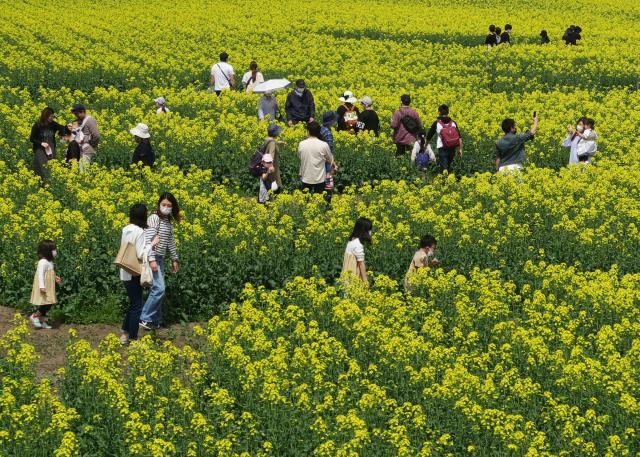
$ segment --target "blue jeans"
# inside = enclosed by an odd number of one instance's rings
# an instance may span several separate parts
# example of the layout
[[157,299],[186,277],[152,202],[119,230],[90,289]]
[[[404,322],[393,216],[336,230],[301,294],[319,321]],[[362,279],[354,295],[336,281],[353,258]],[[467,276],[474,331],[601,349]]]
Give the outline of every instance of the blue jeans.
[[164,276],[165,272],[164,258],[161,256],[156,256],[156,261],[159,269],[153,273],[153,281],[149,295],[143,307],[140,319],[142,321],[151,322],[157,325],[161,324],[162,312],[162,305],[165,295],[165,280]]
[[140,276],[133,276],[131,280],[127,281],[123,281],[123,283],[128,295],[130,305],[122,326],[122,330],[128,333],[130,341],[138,338],[139,321],[143,305],[143,289],[140,283]]
[[454,158],[456,149],[454,148],[449,149],[443,148],[438,148],[439,153],[440,163],[442,171],[446,170],[449,171]]

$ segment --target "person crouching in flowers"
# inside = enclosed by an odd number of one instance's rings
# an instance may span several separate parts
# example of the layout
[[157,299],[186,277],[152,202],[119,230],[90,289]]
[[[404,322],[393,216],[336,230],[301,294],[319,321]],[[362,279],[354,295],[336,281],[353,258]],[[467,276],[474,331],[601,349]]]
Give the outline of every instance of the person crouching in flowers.
[[173,274],[177,274],[179,270],[178,255],[173,230],[173,222],[178,223],[181,219],[179,204],[173,194],[166,192],[159,197],[156,211],[150,215],[147,221],[148,226],[145,230],[145,243],[150,244],[157,235],[160,240],[150,252],[148,258],[150,267],[153,273],[153,281],[149,295],[143,307],[140,319],[140,325],[146,330],[151,330],[159,328],[162,318],[162,305],[165,295],[165,257],[168,250],[171,257]]
[[[120,340],[123,345],[127,345],[132,340],[136,340],[138,337],[139,322],[143,304],[143,290],[140,280],[140,275],[133,275],[121,268],[120,271],[120,278],[123,283],[129,299],[129,308],[121,328]],[[121,245],[128,243],[135,247],[136,257],[141,261],[145,253],[149,253],[151,249],[157,245],[160,237],[156,236],[149,244],[146,241],[144,230],[148,227],[147,222],[147,207],[143,204],[135,204],[130,208],[129,215],[129,224],[122,229],[121,241]]]
[[269,200],[269,190],[276,191],[278,188],[275,178],[275,170],[273,162],[273,157],[269,154],[264,154],[262,160],[262,166],[259,185],[259,189],[258,202],[264,204]]
[[57,301],[55,286],[61,282],[60,277],[55,275],[53,260],[57,256],[56,246],[54,242],[50,240],[43,240],[39,243],[37,252],[39,259],[34,277],[30,303],[37,307],[36,311],[30,316],[30,320],[34,327],[38,329],[42,328],[47,329],[53,328],[46,322],[46,314]]
[[410,279],[411,277],[418,269],[427,267],[434,267],[438,265],[439,261],[433,257],[434,255],[437,243],[436,239],[431,235],[424,235],[421,239],[419,248],[414,255],[411,262],[405,277],[404,286],[405,284],[405,290],[408,290]]
[[354,275],[367,284],[369,283],[366,269],[364,245],[371,243],[372,237],[372,221],[366,218],[359,218],[356,222],[355,226],[347,244],[343,261],[342,274],[349,273]]

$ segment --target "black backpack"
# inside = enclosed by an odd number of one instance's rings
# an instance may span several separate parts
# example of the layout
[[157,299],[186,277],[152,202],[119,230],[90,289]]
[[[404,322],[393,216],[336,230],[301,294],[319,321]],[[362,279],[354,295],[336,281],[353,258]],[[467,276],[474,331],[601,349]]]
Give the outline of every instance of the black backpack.
[[253,155],[250,160],[248,168],[249,174],[255,178],[259,178],[264,172],[264,168],[262,165],[262,159],[265,153],[267,146],[271,140],[267,140]]
[[400,121],[401,123],[407,131],[411,134],[417,134],[420,130],[420,126],[417,120],[413,117],[409,115],[406,114],[401,117]]

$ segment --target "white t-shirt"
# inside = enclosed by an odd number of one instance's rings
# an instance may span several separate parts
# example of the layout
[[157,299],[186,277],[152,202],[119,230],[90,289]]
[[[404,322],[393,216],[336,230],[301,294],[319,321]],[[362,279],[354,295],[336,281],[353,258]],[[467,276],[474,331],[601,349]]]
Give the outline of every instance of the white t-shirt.
[[252,92],[254,87],[259,84],[263,82],[264,82],[264,78],[261,72],[257,72],[255,81],[253,82],[249,82],[252,76],[252,71],[249,71],[244,74],[242,81],[243,86],[246,85],[246,91],[247,93]]
[[43,258],[38,261],[37,268],[37,273],[39,288],[42,289],[46,288],[45,277],[45,273],[50,270],[54,270],[54,264],[50,261],[44,258]]
[[306,184],[313,185],[324,183],[326,175],[325,168],[325,163],[331,163],[333,159],[329,145],[325,142],[314,137],[311,137],[300,142],[298,149],[298,156],[300,160],[299,176],[301,177],[301,181]]
[[214,90],[218,91],[219,90],[230,89],[230,84],[229,82],[235,74],[232,66],[225,62],[220,62],[213,65],[211,71],[211,73],[214,78]]
[[345,253],[354,255],[357,261],[365,261],[365,256],[364,247],[358,237],[353,239],[349,241],[346,247]]

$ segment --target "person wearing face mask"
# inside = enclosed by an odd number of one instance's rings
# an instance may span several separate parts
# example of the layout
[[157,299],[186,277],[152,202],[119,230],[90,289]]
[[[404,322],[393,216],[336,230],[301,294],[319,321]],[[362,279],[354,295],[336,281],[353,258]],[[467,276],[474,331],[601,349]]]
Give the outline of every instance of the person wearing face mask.
[[368,285],[369,284],[365,262],[365,255],[364,244],[371,244],[372,238],[372,221],[366,218],[359,218],[355,225],[346,247],[343,260],[342,275],[349,274],[358,278]]
[[169,192],[165,192],[159,197],[156,211],[150,215],[147,221],[147,227],[144,232],[146,244],[150,245],[158,235],[159,239],[148,255],[149,264],[153,273],[153,281],[149,295],[143,307],[140,317],[140,325],[146,330],[158,329],[162,321],[162,305],[165,295],[165,257],[168,251],[171,258],[173,274],[177,274],[179,270],[178,256],[173,229],[173,224],[181,221],[180,207],[174,195]]
[[300,122],[304,122],[309,123],[315,121],[315,103],[313,95],[306,86],[304,80],[298,79],[295,84],[295,90],[289,93],[286,100],[285,109],[288,125],[291,126]]
[[262,121],[263,120],[267,119],[271,121],[275,121],[278,117],[279,109],[276,98],[272,91],[266,91],[261,97],[258,102],[258,119]]
[[502,129],[505,133],[504,137],[496,142],[496,168],[499,173],[503,173],[522,169],[526,158],[525,143],[534,139],[538,129],[538,117],[534,112],[533,124],[530,130],[521,134],[517,134],[516,124],[513,119],[505,119],[502,123]]
[[56,284],[60,284],[61,280],[55,273],[53,261],[57,254],[56,246],[54,242],[50,240],[42,240],[38,246],[37,252],[39,259],[34,277],[30,303],[36,307],[36,311],[30,316],[30,320],[35,329],[49,329],[53,328],[46,322],[46,314],[57,301],[55,288]]
[[561,146],[565,148],[570,148],[569,164],[574,164],[579,163],[578,154],[578,148],[581,138],[577,133],[581,133],[584,132],[584,123],[587,118],[583,117],[578,120],[578,121],[575,127],[571,125],[568,126],[568,134]]
[[424,235],[421,239],[419,248],[414,255],[411,262],[405,277],[405,290],[409,289],[410,279],[417,270],[421,268],[428,268],[437,266],[439,262],[434,256],[437,243],[436,239],[431,235]]
[[355,133],[359,115],[360,113],[359,109],[354,105],[358,100],[350,91],[346,91],[338,100],[343,103],[337,108],[336,112],[338,116],[337,131],[348,131],[351,133]]

